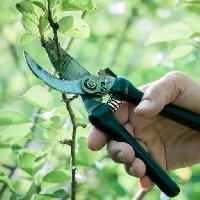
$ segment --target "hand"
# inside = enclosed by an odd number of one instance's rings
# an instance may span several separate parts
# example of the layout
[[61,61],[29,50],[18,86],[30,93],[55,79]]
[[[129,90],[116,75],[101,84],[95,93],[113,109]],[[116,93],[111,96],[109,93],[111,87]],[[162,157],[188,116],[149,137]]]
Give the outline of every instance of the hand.
[[[200,154],[198,152],[200,148],[200,133],[194,130],[159,115],[158,114],[166,104],[171,103],[197,113],[200,114],[200,85],[196,82],[192,80],[181,72],[171,72],[158,80],[141,87],[140,88],[144,93],[143,99],[137,107],[136,107],[124,101],[116,113],[116,116],[120,122],[137,141],[143,146],[146,151],[150,153],[163,169],[168,170],[184,167],[196,163],[200,162]],[[151,180],[145,175],[146,167],[143,161],[135,157],[135,153],[131,146],[123,142],[117,142],[112,140],[108,140],[108,137],[102,132],[94,127],[92,127],[88,138],[88,145],[89,149],[96,151],[100,150],[107,144],[108,153],[115,162],[125,164],[125,169],[129,174],[140,178],[140,183],[143,188],[149,189],[152,185]]]

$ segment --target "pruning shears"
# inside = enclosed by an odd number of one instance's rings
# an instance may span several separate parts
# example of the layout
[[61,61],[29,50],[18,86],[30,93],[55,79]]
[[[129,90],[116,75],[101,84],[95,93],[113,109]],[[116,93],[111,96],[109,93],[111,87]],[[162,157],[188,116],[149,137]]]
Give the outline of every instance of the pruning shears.
[[[120,105],[120,101],[126,101],[132,104],[137,105],[141,100],[143,96],[143,92],[139,90],[128,80],[122,77],[115,75],[110,69],[100,70],[97,76],[92,75],[73,58],[62,50],[62,58],[64,58],[64,62],[62,70],[58,72],[61,74],[62,79],[55,77],[46,71],[35,62],[26,52],[24,53],[26,61],[30,69],[36,77],[40,79],[50,87],[55,89],[63,93],[80,95],[88,114],[90,123],[105,133],[110,137],[116,140],[125,142],[132,146],[137,157],[144,161],[146,168],[146,173],[151,179],[167,196],[172,197],[177,196],[180,190],[178,186],[157,163],[129,133],[118,121],[115,116],[114,113]],[[159,114],[196,130],[200,131],[200,116],[187,110],[171,104],[167,104]],[[103,97],[110,94],[110,98],[107,103],[103,103]]]

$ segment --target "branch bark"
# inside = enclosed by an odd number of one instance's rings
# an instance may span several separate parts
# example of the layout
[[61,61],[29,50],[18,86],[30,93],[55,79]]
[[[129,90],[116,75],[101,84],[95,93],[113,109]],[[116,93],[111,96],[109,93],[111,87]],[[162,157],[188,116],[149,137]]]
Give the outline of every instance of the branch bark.
[[[86,126],[82,124],[78,124],[76,121],[75,114],[71,105],[70,102],[79,96],[76,95],[69,99],[65,93],[62,93],[62,98],[66,106],[66,108],[69,114],[73,128],[72,131],[72,137],[70,141],[61,142],[70,146],[71,152],[71,200],[75,200],[76,198],[76,176],[75,178],[76,172],[76,133],[78,126],[84,127]],[[62,78],[61,72],[62,68],[61,63],[62,63],[61,59],[60,46],[58,38],[58,34],[57,32],[59,27],[57,23],[54,20],[52,16],[50,4],[50,0],[48,0],[48,20],[53,31],[53,38],[56,45],[57,54],[57,58],[59,66],[58,71],[59,77]],[[72,43],[72,39],[71,39],[68,44],[68,46],[65,50],[66,52]],[[43,40],[43,38],[44,38],[41,34],[41,39]],[[84,16],[85,12],[83,12],[82,17]],[[42,44],[43,44],[43,41],[42,41],[41,40]],[[45,49],[45,45],[42,46],[44,46]]]

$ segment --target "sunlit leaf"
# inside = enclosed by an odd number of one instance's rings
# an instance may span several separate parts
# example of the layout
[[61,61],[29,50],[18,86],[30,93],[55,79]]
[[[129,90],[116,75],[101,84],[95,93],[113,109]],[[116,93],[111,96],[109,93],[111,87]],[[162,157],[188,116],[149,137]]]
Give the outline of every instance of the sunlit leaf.
[[36,155],[36,154],[32,152],[27,149],[24,149],[19,152],[19,153],[17,161],[19,167],[26,172],[31,175],[33,175],[43,166],[45,159],[46,154],[41,155]]
[[34,193],[35,195],[37,192],[37,186],[33,183],[32,183],[28,191],[25,196],[24,196],[22,200],[30,200]]
[[11,144],[15,142],[16,141],[20,140],[27,136],[30,132],[31,131],[31,127],[30,124],[21,124],[19,125],[12,125],[5,129],[0,133],[0,143],[7,143]]
[[68,181],[70,177],[67,172],[68,171],[66,171],[62,169],[56,169],[54,170],[53,170],[48,173],[44,176],[42,180],[45,182],[52,183],[57,183],[64,182]]
[[62,7],[60,8],[64,11],[78,10],[89,11],[94,10],[96,9],[96,5],[94,1],[95,0],[83,0],[85,1],[81,0],[64,0],[62,3]]
[[9,177],[3,173],[0,173],[0,182],[6,184],[12,192],[13,190],[14,192],[14,189]]
[[52,8],[58,1],[56,0],[50,0],[50,4]]
[[67,110],[65,106],[58,106],[60,107],[55,107],[53,111],[53,116],[57,116],[61,118],[65,118],[69,115],[68,114]]
[[70,16],[63,18],[60,22],[60,26],[59,31],[64,34],[71,37],[80,38],[85,38],[89,37],[90,33],[90,29],[88,25],[83,19],[75,17]]
[[27,151],[21,150],[23,151],[20,151],[17,161],[19,167],[26,172],[31,175],[33,175],[33,167],[35,159],[35,155],[32,153]]
[[33,1],[33,4],[37,6],[43,10],[44,12],[46,10],[45,5],[41,2],[37,1]]
[[46,30],[47,30],[49,26],[49,23],[46,15],[44,15],[40,17],[40,24],[43,34],[45,31]]
[[186,39],[190,37],[193,33],[193,31],[190,26],[185,23],[181,22],[175,22],[163,27],[158,29],[153,32],[150,35],[146,44],[148,45],[151,44],[160,42],[164,42],[176,40]]
[[187,14],[183,19],[183,22],[190,26],[191,28],[193,33],[191,34],[195,34],[199,33],[200,35],[200,22],[199,24],[200,19],[200,15],[192,13]]
[[44,128],[48,129],[52,127],[53,123],[53,121],[51,120],[46,120],[44,121],[40,123],[39,122],[39,127],[40,125],[43,129]]
[[8,110],[0,110],[0,125],[9,125],[13,124],[26,123],[30,121],[24,114],[14,111]]
[[21,36],[20,40],[20,44],[23,45],[29,44],[31,42],[36,38],[36,36],[30,33],[25,33],[25,34]]
[[54,198],[47,195],[42,195],[36,194],[32,196],[31,200],[54,200]]
[[67,16],[59,20],[58,25],[59,23],[59,32],[64,33],[65,33],[70,29],[73,27],[73,16]]
[[52,97],[49,91],[43,87],[40,86],[40,85],[36,85],[32,87],[22,96],[21,97],[25,102],[29,103],[34,106],[37,106],[43,109],[45,109],[47,110],[52,108],[52,104],[53,102]]
[[183,44],[181,45],[180,45],[175,48],[170,52],[169,57],[171,60],[175,60],[183,58],[191,54],[195,49],[195,47],[193,45],[189,44]]
[[20,20],[24,28],[29,32],[33,33],[33,34],[37,32],[37,24],[34,18],[28,17],[24,15],[20,15]]
[[62,124],[61,125],[60,117],[56,116],[54,117],[53,117],[49,120],[44,121],[38,124],[43,128],[50,129],[60,129]]
[[189,167],[185,167],[185,168],[176,169],[175,171],[176,175],[178,175],[182,180],[187,182],[188,181],[191,179],[192,175],[192,171]]
[[16,7],[19,12],[23,14],[24,13],[32,13],[30,14],[34,13],[34,8],[32,2],[31,2],[27,0],[24,0],[16,4]]
[[96,153],[94,152],[89,151],[87,147],[86,138],[82,137],[80,137],[78,141],[78,147],[77,152],[78,150],[77,160],[77,164],[80,165],[90,167],[94,167],[94,162],[97,157]]

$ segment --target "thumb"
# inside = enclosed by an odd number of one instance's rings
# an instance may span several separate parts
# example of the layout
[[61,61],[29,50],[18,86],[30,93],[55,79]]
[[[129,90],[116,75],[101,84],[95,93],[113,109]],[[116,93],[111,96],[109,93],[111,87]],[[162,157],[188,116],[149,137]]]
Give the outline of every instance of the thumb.
[[184,90],[184,83],[183,85],[184,79],[184,75],[180,72],[170,72],[158,80],[149,85],[149,87],[145,90],[144,95],[141,101],[135,109],[134,112],[138,115],[144,117],[150,117],[155,115],[159,113],[164,107],[166,105],[175,100]]

